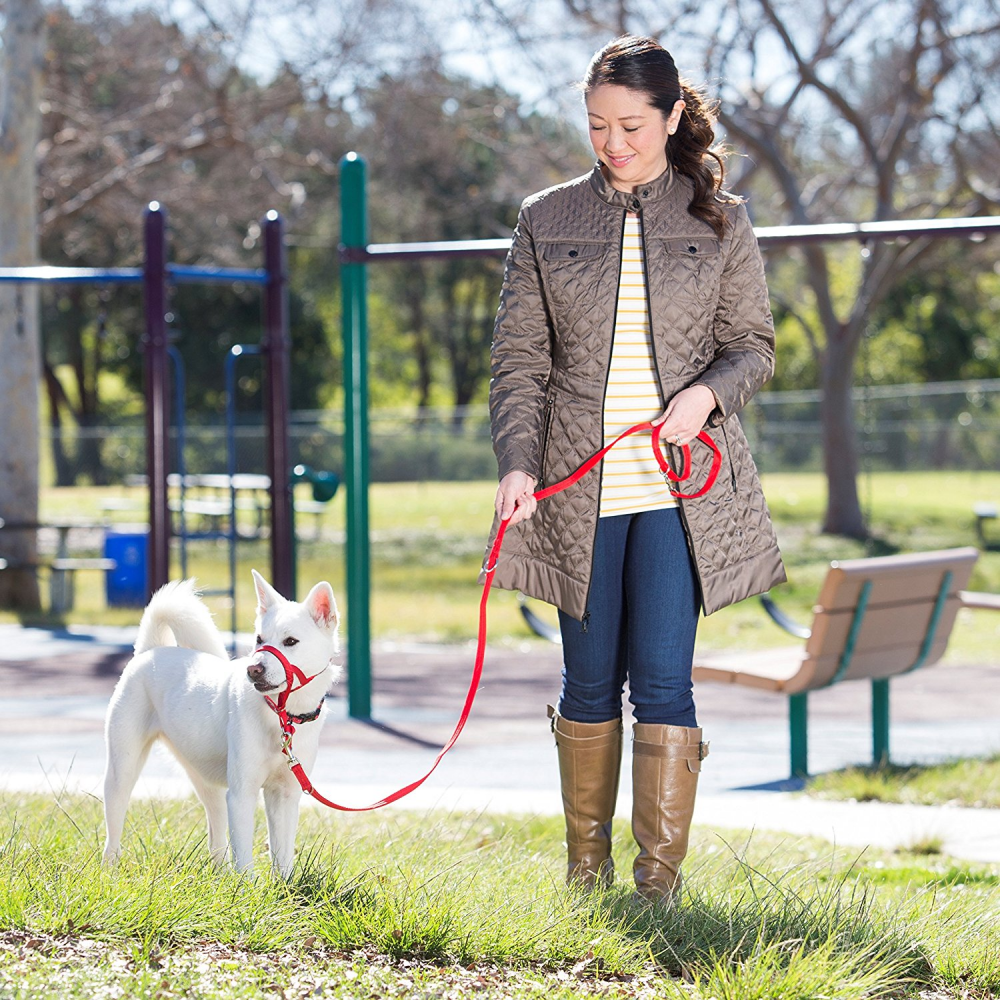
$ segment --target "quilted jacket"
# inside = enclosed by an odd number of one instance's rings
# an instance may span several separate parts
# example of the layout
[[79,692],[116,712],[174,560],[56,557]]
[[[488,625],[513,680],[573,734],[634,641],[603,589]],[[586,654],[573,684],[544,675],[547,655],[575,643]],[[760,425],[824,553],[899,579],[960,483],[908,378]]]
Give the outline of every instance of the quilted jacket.
[[[664,401],[693,383],[710,387],[718,402],[706,425],[723,454],[718,480],[706,496],[678,501],[706,615],[786,580],[782,562],[754,462],[737,414],[774,371],[774,335],[761,257],[744,204],[719,201],[727,219],[723,239],[686,209],[693,194],[690,180],[670,170],[634,193],[619,192],[610,185],[597,165],[591,173],[531,196],[523,203],[507,259],[491,354],[490,412],[500,478],[517,469],[538,478],[540,486],[563,479],[603,446],[603,401],[610,362],[624,222],[628,210],[641,212],[654,357]],[[579,620],[586,612],[599,503],[600,477],[597,468],[578,483],[540,503],[534,516],[507,531],[493,585],[552,603]],[[697,441],[692,444],[692,483],[704,483],[711,454]],[[680,451],[672,448],[671,465],[680,468]]]

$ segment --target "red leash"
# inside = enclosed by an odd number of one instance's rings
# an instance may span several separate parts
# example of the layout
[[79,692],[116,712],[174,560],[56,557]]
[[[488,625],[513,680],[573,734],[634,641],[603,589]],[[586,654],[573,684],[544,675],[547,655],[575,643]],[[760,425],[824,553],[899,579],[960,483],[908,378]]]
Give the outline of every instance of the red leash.
[[[326,806],[339,811],[359,812],[375,810],[403,798],[426,781],[456,742],[469,717],[482,675],[485,653],[488,598],[504,536],[510,517],[500,522],[497,534],[484,569],[486,575],[479,613],[479,625],[476,656],[470,685],[460,717],[451,736],[437,755],[430,768],[423,776],[369,805],[357,807],[341,805],[326,798],[314,787],[293,752],[291,743],[298,717],[289,716],[285,707],[289,693],[303,687],[315,677],[307,677],[274,646],[262,646],[258,649],[276,656],[285,669],[287,686],[275,702],[267,697],[266,702],[278,715],[283,735],[281,749],[288,759],[288,765],[304,792]],[[697,437],[712,450],[713,456],[706,484],[693,493],[678,493],[668,484],[687,481],[691,472],[690,448],[686,444],[682,447],[684,466],[682,474],[674,473],[662,453],[659,442],[662,425],[643,422],[628,429],[609,444],[592,456],[568,477],[533,494],[534,498],[540,501],[566,489],[592,470],[610,450],[625,438],[650,429],[653,452],[673,496],[684,499],[700,497],[710,489],[716,480],[721,464],[721,453],[707,432],[703,430]],[[300,682],[298,688],[292,688],[293,680]]]

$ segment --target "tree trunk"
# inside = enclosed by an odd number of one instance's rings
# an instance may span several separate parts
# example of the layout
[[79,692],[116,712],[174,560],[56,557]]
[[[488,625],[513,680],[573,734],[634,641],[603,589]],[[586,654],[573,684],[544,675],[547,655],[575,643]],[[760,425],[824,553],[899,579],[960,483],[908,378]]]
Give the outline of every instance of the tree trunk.
[[[35,265],[38,251],[36,218],[37,204],[35,158],[40,122],[39,106],[44,55],[44,14],[40,0],[7,0],[0,68],[0,266]],[[39,481],[39,383],[40,367],[37,290],[33,285],[1,285],[0,290],[0,418],[0,518],[29,525],[37,521]],[[0,533],[0,546],[11,567],[0,573],[0,606],[36,611],[40,606],[38,582],[33,565],[36,561],[36,532],[32,529],[7,529]]]
[[828,483],[828,504],[822,529],[823,533],[863,539],[868,535],[858,496],[857,477],[859,469],[858,442],[852,398],[853,372],[857,346],[846,334],[843,325],[838,331],[828,330],[825,364],[821,368],[821,418],[824,465]]
[[49,422],[52,452],[55,472],[55,485],[60,486],[72,486],[76,484],[75,466],[67,454],[63,432],[62,411],[65,394],[51,364],[43,363],[43,371],[49,403]]

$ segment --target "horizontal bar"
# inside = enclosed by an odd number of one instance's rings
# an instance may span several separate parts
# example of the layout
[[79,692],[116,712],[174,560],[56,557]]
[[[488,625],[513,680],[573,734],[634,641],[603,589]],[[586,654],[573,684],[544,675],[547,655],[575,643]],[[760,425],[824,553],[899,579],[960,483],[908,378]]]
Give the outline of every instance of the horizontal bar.
[[234,283],[239,282],[264,285],[268,282],[268,272],[263,269],[237,269],[209,267],[186,266],[170,264],[167,266],[168,278],[176,283]]
[[772,246],[785,244],[853,240],[857,241],[952,237],[971,236],[986,236],[1000,233],[1000,217],[974,217],[904,221],[882,221],[866,223],[852,223],[774,227],[757,227],[754,231],[761,246]]
[[0,282],[31,283],[140,283],[143,279],[143,270],[139,268],[84,268],[43,266],[0,268]]
[[[0,268],[0,283],[64,283],[87,284],[117,284],[140,283],[143,279],[143,268],[82,268],[39,265],[31,267]],[[267,271],[262,269],[237,269],[167,265],[167,278],[174,283],[232,283],[241,282],[265,286],[269,277]]]
[[[966,218],[786,226],[772,227],[757,227],[754,231],[762,247],[790,244],[855,240],[863,242],[902,239],[978,236],[984,237],[1000,233],[1000,217],[974,217]],[[341,263],[373,263],[377,261],[397,260],[436,256],[443,257],[467,257],[504,256],[508,251],[511,243],[508,239],[427,242],[400,244],[371,244],[366,247],[349,247],[341,245],[338,250]]]
[[380,261],[410,259],[433,256],[440,257],[468,257],[505,256],[510,248],[510,238],[503,239],[427,242],[403,244],[376,244],[365,247],[339,247],[340,260],[344,263],[363,263],[376,260]]

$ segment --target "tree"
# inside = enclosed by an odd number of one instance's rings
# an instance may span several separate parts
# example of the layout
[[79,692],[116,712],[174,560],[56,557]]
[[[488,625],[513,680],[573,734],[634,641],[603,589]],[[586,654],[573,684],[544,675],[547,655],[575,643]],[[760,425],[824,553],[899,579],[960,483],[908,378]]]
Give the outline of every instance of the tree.
[[[1000,15],[995,0],[886,0],[738,0],[673,5],[669,10],[650,0],[562,0],[566,21],[561,31],[542,36],[533,9],[521,0],[490,0],[477,6],[481,18],[493,20],[494,30],[516,24],[515,34],[535,62],[543,45],[551,78],[558,82],[568,52],[576,62],[578,76],[589,49],[624,31],[661,36],[683,66],[693,67],[722,97],[720,119],[733,145],[748,153],[732,187],[750,195],[756,223],[814,223],[973,215],[992,212],[1000,201],[994,166],[1000,153],[1000,132],[997,128]],[[829,533],[862,537],[866,532],[857,492],[858,449],[850,400],[856,358],[872,312],[899,279],[929,256],[930,243],[917,241],[867,246],[853,287],[838,290],[832,278],[831,256],[843,252],[814,244],[800,250],[804,268],[803,295],[775,304],[798,320],[807,335],[820,372],[824,454],[828,484],[828,505],[822,528]]]
[[[364,151],[371,161],[373,230],[377,242],[478,239],[509,235],[523,196],[546,181],[556,183],[566,163],[574,160],[581,171],[587,162],[578,133],[541,116],[522,112],[517,98],[499,85],[485,86],[444,70],[438,57],[430,54],[412,68],[383,79],[360,94],[361,113],[372,117],[371,141]],[[484,393],[488,378],[489,348],[502,270],[499,261],[479,258],[405,264],[393,276],[418,365],[419,405],[430,402],[435,357],[447,368],[456,429],[462,426],[466,406]]]
[[[0,266],[33,264],[37,259],[35,154],[39,129],[39,103],[44,53],[44,14],[39,0],[6,0],[0,59]],[[33,286],[0,284],[0,465],[0,516],[9,521],[33,524],[38,518],[38,387],[39,361],[37,295]],[[0,605],[28,610],[39,607],[37,579],[32,566],[36,559],[36,532],[8,528],[2,532],[2,553],[11,566],[0,574]]]
[[[142,212],[156,198],[170,209],[171,258],[182,263],[254,267],[260,264],[259,219],[268,208],[279,207],[297,227],[308,229],[332,197],[333,162],[314,152],[338,114],[323,98],[307,99],[302,81],[287,67],[267,84],[251,78],[230,62],[213,36],[186,32],[147,9],[118,15],[98,3],[77,14],[58,6],[50,14],[51,65],[43,93],[43,129],[40,147],[42,247],[46,262],[78,266],[137,266],[142,258]],[[142,390],[141,338],[142,314],[138,297],[119,290],[70,287],[46,294],[44,318],[45,377],[58,483],[71,484],[82,471],[99,483],[105,476],[97,441],[86,430],[115,416],[100,398],[98,373],[117,372],[140,394]],[[174,291],[171,305],[188,368],[188,397],[192,404],[215,411],[220,405],[222,357],[233,342],[257,341],[260,327],[259,294],[216,286],[208,290],[185,286]],[[293,386],[299,406],[314,405],[317,383],[331,366],[315,363],[323,332],[303,308],[293,287]],[[83,432],[74,455],[62,443],[61,430],[73,422]]]

